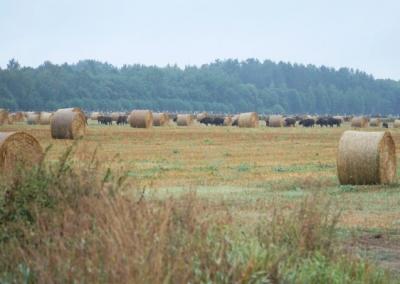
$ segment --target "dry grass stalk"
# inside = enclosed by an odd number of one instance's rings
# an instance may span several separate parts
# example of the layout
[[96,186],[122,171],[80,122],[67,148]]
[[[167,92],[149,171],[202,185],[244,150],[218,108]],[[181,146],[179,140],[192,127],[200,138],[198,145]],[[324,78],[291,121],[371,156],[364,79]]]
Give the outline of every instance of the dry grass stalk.
[[389,184],[395,181],[397,168],[396,159],[395,144],[390,132],[373,132],[345,131],[339,142],[337,157],[337,169],[339,180],[341,184],[367,185],[368,184]]
[[133,110],[130,115],[129,118],[129,122],[131,127],[136,128],[151,128],[153,124],[153,115],[151,111],[149,110]]
[[76,139],[85,135],[86,131],[86,118],[83,112],[78,108],[68,108],[64,109],[60,109],[56,111],[53,115],[51,119],[51,134],[52,138],[57,139]]

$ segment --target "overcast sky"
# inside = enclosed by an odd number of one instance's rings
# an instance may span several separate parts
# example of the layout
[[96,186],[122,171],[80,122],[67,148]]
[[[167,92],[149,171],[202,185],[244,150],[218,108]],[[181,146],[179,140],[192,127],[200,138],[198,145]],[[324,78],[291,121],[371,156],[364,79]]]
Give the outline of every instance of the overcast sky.
[[107,0],[0,0],[0,66],[4,68],[10,58],[15,58],[24,66],[36,66],[48,60],[54,63],[73,63],[83,59],[94,59],[118,65],[138,63],[149,65],[177,64],[181,66],[208,63],[216,59],[237,58],[242,59],[253,58],[337,67],[345,66],[365,71],[379,78],[400,79],[400,0],[208,0],[145,0],[139,1]]

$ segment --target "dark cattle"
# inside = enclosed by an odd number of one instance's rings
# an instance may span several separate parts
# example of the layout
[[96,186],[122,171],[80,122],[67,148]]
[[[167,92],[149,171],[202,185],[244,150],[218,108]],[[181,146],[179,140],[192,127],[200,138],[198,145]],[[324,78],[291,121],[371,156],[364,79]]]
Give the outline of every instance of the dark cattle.
[[99,124],[106,125],[112,125],[112,118],[109,116],[98,116],[98,120],[97,118]]
[[201,125],[202,124],[209,125],[214,125],[219,126],[223,125],[224,122],[224,118],[220,117],[206,117],[200,120]]
[[333,127],[335,125],[338,127],[340,127],[342,122],[342,120],[338,118],[330,117],[328,119],[328,123],[330,127]]
[[285,126],[288,127],[292,127],[292,126],[294,127],[296,123],[296,119],[295,118],[291,118],[287,117],[289,118],[285,118]]
[[266,116],[265,118],[266,126],[269,127],[269,116]]
[[388,128],[389,127],[387,122],[383,122],[382,127],[384,128]]
[[120,115],[122,116],[118,116],[117,121],[116,120],[117,125],[122,125],[120,124],[124,125],[128,123],[127,120],[127,115]]
[[321,126],[321,127],[325,126],[326,127],[328,126],[333,127],[335,124],[338,127],[340,127],[341,123],[341,120],[333,117],[319,117],[316,122],[316,124]]
[[328,118],[324,117],[319,117],[316,122],[316,124],[322,127],[324,126],[328,126]]
[[314,119],[308,118],[304,119],[303,119],[298,123],[304,127],[314,127],[315,122]]
[[238,126],[239,116],[237,116],[233,119],[232,124],[232,126]]

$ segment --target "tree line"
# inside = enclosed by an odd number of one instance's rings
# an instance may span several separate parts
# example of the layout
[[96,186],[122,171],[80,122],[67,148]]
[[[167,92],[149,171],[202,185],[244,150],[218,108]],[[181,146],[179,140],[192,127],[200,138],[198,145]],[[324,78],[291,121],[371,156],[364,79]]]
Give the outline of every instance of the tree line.
[[325,114],[400,114],[400,81],[374,79],[374,77],[358,70],[344,68],[338,69],[280,62],[276,63],[268,60],[262,62],[256,59],[249,59],[242,61],[231,59],[222,61],[218,60],[212,63],[199,66],[188,66],[184,68],[169,65],[164,67],[137,65],[127,65],[120,67],[92,60],[81,61],[76,64],[67,64],[57,65],[47,61],[36,68],[22,66],[12,58],[5,69],[0,69],[0,108],[6,108],[12,111],[19,110],[53,110],[68,106],[80,107],[86,110],[111,111],[119,111],[137,109],[149,109],[161,111],[201,111],[231,113],[254,111],[265,113],[297,114],[302,113]]

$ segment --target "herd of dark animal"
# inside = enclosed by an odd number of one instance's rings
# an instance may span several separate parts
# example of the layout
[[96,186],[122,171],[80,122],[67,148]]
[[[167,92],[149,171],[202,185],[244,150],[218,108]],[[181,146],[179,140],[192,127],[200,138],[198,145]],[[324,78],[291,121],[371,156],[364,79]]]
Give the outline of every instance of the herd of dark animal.
[[[98,116],[97,120],[98,122],[98,124],[107,125],[112,125],[114,120],[113,120],[111,116]],[[127,120],[127,115],[120,115],[122,116],[118,116],[116,120],[115,120],[117,125],[124,125],[128,123]]]

